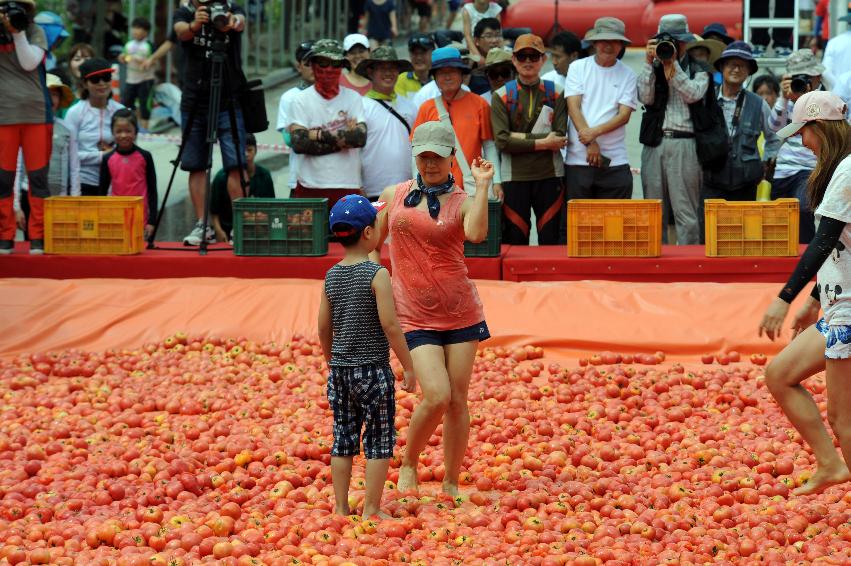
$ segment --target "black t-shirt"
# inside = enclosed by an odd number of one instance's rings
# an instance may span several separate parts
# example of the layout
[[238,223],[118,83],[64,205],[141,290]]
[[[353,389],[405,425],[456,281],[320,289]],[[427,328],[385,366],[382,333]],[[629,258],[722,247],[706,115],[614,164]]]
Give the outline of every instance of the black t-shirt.
[[473,93],[480,95],[490,92],[490,83],[483,71],[475,70],[471,73],[470,80],[468,86]]
[[[218,216],[223,230],[230,235],[233,225],[233,216],[231,200],[227,188],[227,173],[223,170],[219,170],[212,181],[212,194],[210,212]],[[249,183],[248,196],[254,198],[276,198],[273,181],[269,170],[259,165],[255,165],[255,172]]]
[[[206,109],[209,101],[210,77],[210,64],[209,57],[214,35],[212,24],[206,24],[188,41],[178,41],[182,48],[183,70],[183,87],[181,103],[181,111],[187,112],[194,108]],[[229,103],[227,85],[235,96],[243,89],[246,81],[241,69],[241,33],[232,30],[224,34],[226,46],[225,68],[226,73],[222,99],[222,109],[227,108]],[[174,12],[173,23],[184,22],[191,25],[195,18],[195,8],[191,5],[180,7]],[[231,4],[231,13],[245,17],[244,11],[239,6]]]

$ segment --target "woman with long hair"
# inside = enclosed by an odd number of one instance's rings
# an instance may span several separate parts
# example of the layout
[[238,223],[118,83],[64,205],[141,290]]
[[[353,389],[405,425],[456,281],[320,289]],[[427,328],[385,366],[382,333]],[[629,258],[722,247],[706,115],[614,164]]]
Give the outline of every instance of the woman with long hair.
[[459,478],[469,436],[468,387],[479,342],[490,337],[475,284],[468,278],[463,249],[465,240],[480,242],[486,238],[488,227],[487,193],[494,171],[493,164],[480,158],[474,159],[471,169],[477,188],[473,198],[460,188],[451,174],[457,140],[451,126],[442,122],[425,122],[414,130],[412,149],[418,172],[417,178],[385,189],[379,200],[388,203],[376,221],[380,236],[378,251],[388,234],[393,235],[390,249],[395,303],[423,395],[411,418],[398,483],[400,493],[416,489],[419,456],[442,419],[445,474],[442,491],[457,496]]
[[[817,283],[806,303],[793,320],[793,340],[772,362],[766,370],[766,384],[784,412],[813,452],[817,466],[815,473],[795,494],[816,494],[831,486],[851,480],[851,389],[848,382],[851,377],[851,241],[851,127],[845,118],[847,107],[839,97],[829,92],[815,91],[803,95],[795,104],[791,123],[777,134],[785,138],[800,132],[803,144],[817,156],[817,165],[809,179],[808,194],[810,205],[815,211],[817,231],[787,284],[765,313],[759,329],[760,336],[764,331],[772,341],[778,336],[790,304],[817,273]],[[839,457],[812,396],[801,384],[807,378],[826,369],[828,420],[839,443],[844,460]],[[820,308],[825,312],[823,318],[819,319]]]

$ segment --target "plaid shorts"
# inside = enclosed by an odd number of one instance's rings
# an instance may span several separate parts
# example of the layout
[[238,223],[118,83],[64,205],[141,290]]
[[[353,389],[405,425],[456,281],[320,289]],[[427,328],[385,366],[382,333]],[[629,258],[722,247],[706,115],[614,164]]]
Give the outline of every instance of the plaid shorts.
[[331,367],[327,387],[328,400],[334,414],[333,433],[334,439],[331,455],[343,457],[354,456],[360,453],[361,433],[363,429],[364,456],[368,459],[384,459],[392,457],[396,437],[395,424],[395,377],[390,367],[384,366],[367,365],[356,367]]

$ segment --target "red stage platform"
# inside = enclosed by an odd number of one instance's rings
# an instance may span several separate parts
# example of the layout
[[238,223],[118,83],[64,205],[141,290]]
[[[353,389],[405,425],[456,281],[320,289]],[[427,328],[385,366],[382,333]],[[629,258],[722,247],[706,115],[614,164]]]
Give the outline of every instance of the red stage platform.
[[661,258],[568,258],[565,246],[545,246],[523,247],[513,246],[503,258],[503,281],[556,281],[601,280],[642,282],[786,282],[794,269],[798,257],[772,258],[705,258],[705,246],[663,246]]
[[[318,257],[242,257],[233,255],[229,248],[222,244],[211,246],[207,256],[199,256],[197,248],[181,248],[177,250],[145,250],[142,254],[127,256],[72,256],[52,255],[30,256],[28,244],[19,242],[13,255],[0,256],[0,277],[64,279],[102,278],[148,279],[198,277],[287,278],[323,279],[328,269],[343,258],[343,247],[335,243],[329,244],[329,255]],[[502,278],[502,257],[489,258],[467,258],[466,262],[471,278],[497,280]],[[180,243],[160,243],[163,247],[180,248]],[[389,267],[389,252],[385,250],[382,262]],[[509,246],[503,246],[502,255],[506,254]]]

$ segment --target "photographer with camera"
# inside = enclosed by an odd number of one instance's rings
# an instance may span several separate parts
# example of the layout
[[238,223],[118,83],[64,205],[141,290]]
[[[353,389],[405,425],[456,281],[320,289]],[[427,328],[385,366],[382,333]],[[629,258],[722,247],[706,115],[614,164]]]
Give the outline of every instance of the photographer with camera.
[[33,21],[36,6],[34,0],[0,0],[0,109],[0,254],[9,254],[13,252],[16,229],[13,194],[18,154],[22,151],[29,182],[31,210],[27,229],[31,240],[30,254],[43,254],[43,226],[44,198],[49,197],[48,174],[52,140],[53,115],[45,77],[44,62],[48,46],[44,31]]
[[699,217],[702,164],[698,157],[696,131],[693,106],[701,106],[711,81],[711,71],[706,64],[691,59],[687,52],[687,44],[695,40],[694,34],[690,33],[686,17],[679,14],[668,14],[660,19],[657,35],[647,43],[646,61],[639,73],[637,82],[639,100],[645,107],[640,130],[640,140],[643,145],[641,164],[641,177],[645,198],[663,200],[663,226],[668,226],[669,209],[673,211],[678,245],[694,245],[700,242],[700,222]]
[[[799,239],[800,243],[809,243],[815,235],[815,220],[806,195],[808,180],[816,165],[816,155],[804,146],[800,134],[786,138],[778,153],[772,183],[771,198],[798,198],[800,202],[800,224]],[[771,115],[770,126],[775,132],[789,124],[795,102],[805,93],[824,89],[821,80],[824,67],[809,49],[801,49],[792,54],[786,61],[786,72],[780,81],[781,91]]]
[[[183,49],[183,88],[181,102],[182,124],[184,128],[184,150],[180,167],[189,173],[189,189],[197,220],[193,230],[184,239],[184,245],[198,246],[204,239],[208,243],[215,243],[215,232],[210,224],[204,234],[203,221],[209,148],[206,140],[207,120],[216,120],[223,165],[228,174],[228,192],[232,200],[243,196],[240,176],[245,174],[244,169],[240,169],[238,157],[245,154],[245,130],[242,112],[236,97],[246,88],[246,81],[241,68],[241,35],[245,27],[245,13],[240,7],[223,0],[192,0],[188,4],[177,9],[174,14],[174,31]],[[209,107],[212,50],[218,42],[223,42],[225,51],[224,78],[220,108],[217,116],[209,116]],[[233,138],[229,111],[232,107],[235,113],[238,141]],[[191,128],[188,124],[190,112],[195,112]]]

